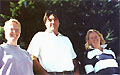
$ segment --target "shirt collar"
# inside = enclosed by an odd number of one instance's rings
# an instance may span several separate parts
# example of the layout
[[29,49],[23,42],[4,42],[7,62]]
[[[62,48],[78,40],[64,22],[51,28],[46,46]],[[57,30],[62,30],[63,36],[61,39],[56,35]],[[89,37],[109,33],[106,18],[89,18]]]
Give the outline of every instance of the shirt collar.
[[3,45],[6,46],[16,47],[20,47],[20,45],[13,46],[13,45],[8,44],[4,42],[3,41]]
[[[105,45],[101,45],[101,46],[103,49],[107,47],[107,44],[103,44]],[[90,45],[89,48],[91,49],[95,49]]]
[[[45,32],[54,34],[55,36],[54,32],[47,29],[46,28]],[[60,33],[59,32],[57,36],[64,36]]]

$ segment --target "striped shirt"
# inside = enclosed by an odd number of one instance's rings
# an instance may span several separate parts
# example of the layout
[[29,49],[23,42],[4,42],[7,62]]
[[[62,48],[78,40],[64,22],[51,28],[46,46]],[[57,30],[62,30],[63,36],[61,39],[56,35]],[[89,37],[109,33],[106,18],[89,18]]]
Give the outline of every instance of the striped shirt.
[[[100,46],[103,48],[103,51],[98,50],[100,49],[95,49],[91,47],[90,46],[91,50],[89,50],[85,52],[84,51],[84,55],[85,69],[87,74],[93,73],[97,73],[102,72],[100,73],[105,73],[104,71],[109,70],[109,67],[111,69],[112,67],[112,69],[116,68],[114,69],[118,68],[118,63],[117,63],[115,55],[113,51],[111,50],[105,49],[107,46],[107,44],[103,45]],[[111,71],[113,75],[115,73],[115,74],[118,72],[116,72]],[[108,74],[108,72],[106,73],[107,74]]]

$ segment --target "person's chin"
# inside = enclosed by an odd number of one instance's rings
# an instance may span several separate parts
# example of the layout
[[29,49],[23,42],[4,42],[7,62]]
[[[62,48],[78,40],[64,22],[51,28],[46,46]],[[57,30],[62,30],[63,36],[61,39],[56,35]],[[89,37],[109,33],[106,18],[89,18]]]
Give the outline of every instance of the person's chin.
[[10,40],[14,41],[18,40],[18,38],[13,38]]

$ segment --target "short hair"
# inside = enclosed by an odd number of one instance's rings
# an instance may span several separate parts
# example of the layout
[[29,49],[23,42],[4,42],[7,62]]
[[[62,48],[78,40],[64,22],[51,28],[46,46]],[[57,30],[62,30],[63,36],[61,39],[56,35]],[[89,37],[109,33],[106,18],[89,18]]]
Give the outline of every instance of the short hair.
[[4,26],[4,30],[6,30],[12,22],[18,23],[17,24],[19,27],[21,32],[21,25],[19,21],[15,19],[11,19],[7,21],[6,21]]
[[57,19],[58,19],[57,14],[56,12],[50,11],[46,11],[44,16],[43,19],[44,23],[46,23],[46,20],[50,17],[48,16],[52,15]]
[[86,50],[90,50],[89,46],[90,46],[88,42],[89,38],[89,34],[93,32],[96,32],[100,37],[101,38],[100,43],[102,45],[106,43],[106,42],[103,37],[103,36],[99,31],[94,29],[91,29],[87,31],[86,39],[86,43],[85,46]]

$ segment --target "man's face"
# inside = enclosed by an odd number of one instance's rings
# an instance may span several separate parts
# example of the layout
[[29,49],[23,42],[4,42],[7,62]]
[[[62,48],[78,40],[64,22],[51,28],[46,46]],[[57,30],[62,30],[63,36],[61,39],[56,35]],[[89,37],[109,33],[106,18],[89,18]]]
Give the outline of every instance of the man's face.
[[16,22],[12,22],[7,28],[5,31],[5,37],[7,40],[8,41],[17,41],[20,36],[20,28],[17,24]]
[[46,21],[46,23],[45,24],[47,29],[54,32],[57,32],[59,27],[59,20],[56,18],[55,17],[53,14],[51,14]]

